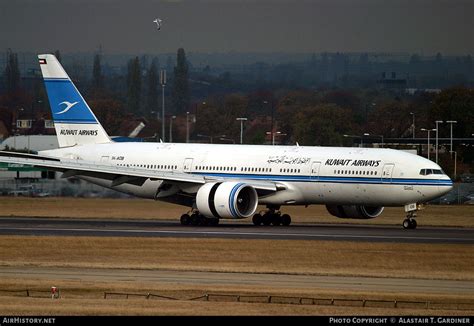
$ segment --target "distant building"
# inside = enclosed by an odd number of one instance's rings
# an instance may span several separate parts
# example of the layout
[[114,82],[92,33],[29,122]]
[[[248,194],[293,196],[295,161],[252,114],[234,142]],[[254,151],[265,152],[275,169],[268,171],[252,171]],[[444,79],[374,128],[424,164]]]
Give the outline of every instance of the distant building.
[[9,132],[8,129],[5,124],[4,121],[0,120],[0,141],[1,141],[8,136]]
[[405,78],[397,78],[397,76],[396,72],[392,72],[388,74],[384,71],[381,75],[381,79],[378,80],[377,83],[380,87],[390,89],[406,89],[407,85],[407,79]]
[[10,149],[23,150],[27,150],[36,152],[44,150],[55,149],[59,147],[56,135],[23,135],[19,136],[15,136],[9,137],[3,141],[0,145],[0,150]]
[[433,93],[437,94],[441,92],[441,89],[434,89],[424,88],[426,89],[420,88],[408,88],[404,91],[410,95],[414,95],[416,93]]

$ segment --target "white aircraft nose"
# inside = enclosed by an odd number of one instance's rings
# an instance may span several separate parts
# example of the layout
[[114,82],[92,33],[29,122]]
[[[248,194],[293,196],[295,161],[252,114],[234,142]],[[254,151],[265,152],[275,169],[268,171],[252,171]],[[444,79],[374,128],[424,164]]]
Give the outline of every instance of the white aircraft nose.
[[450,192],[453,188],[453,184],[452,180],[448,177],[445,178],[447,179],[442,181],[447,181],[439,185],[438,188],[439,196],[442,196]]

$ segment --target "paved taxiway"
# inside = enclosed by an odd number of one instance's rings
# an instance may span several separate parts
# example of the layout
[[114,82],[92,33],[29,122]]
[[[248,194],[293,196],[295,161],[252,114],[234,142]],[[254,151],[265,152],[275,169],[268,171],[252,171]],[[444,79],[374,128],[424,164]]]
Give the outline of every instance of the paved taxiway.
[[51,280],[105,282],[138,282],[158,284],[175,284],[202,285],[211,287],[216,286],[252,286],[291,289],[322,289],[360,291],[419,293],[431,293],[465,295],[474,295],[474,283],[470,281],[415,279],[363,277],[331,276],[313,275],[296,275],[255,273],[238,273],[158,270],[120,269],[64,268],[50,267],[0,267],[0,278],[16,278]]
[[250,224],[234,223],[227,221],[216,227],[204,227],[182,226],[176,221],[126,220],[46,218],[0,217],[0,235],[77,236],[98,236],[103,237],[114,236],[156,237],[228,238],[237,239],[274,239],[307,240],[358,241],[385,242],[430,243],[474,244],[474,228],[456,228],[426,227],[420,226],[415,230],[405,230],[400,226],[372,226],[324,224],[295,224],[288,227],[281,226],[277,227],[256,227]]

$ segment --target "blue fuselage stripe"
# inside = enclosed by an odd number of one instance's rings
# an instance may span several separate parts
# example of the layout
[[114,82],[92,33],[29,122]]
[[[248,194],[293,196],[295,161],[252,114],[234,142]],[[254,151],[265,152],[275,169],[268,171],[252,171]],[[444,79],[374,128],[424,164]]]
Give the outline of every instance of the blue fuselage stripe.
[[334,183],[357,184],[381,184],[385,185],[389,184],[396,185],[412,185],[435,186],[452,186],[453,184],[451,180],[433,179],[411,179],[395,178],[381,179],[380,177],[376,178],[352,177],[315,176],[287,175],[269,175],[247,174],[223,173],[216,173],[194,172],[196,174],[206,176],[232,178],[260,180],[277,181],[288,181],[305,182]]

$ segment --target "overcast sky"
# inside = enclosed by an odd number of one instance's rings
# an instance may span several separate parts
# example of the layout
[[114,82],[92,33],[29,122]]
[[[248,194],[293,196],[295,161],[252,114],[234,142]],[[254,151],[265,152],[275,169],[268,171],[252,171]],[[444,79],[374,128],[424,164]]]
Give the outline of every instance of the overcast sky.
[[[137,0],[133,1],[111,0],[0,0],[0,43],[3,49],[11,48],[15,51],[25,51],[40,52],[58,49],[63,53],[72,52],[95,51],[101,44],[105,53],[126,53],[130,54],[174,52],[180,47],[192,52],[311,52],[334,51],[351,52],[404,52],[426,54],[474,54],[474,0],[466,0],[281,0],[252,1],[234,0]],[[163,20],[162,31],[157,31],[153,21],[157,16]]]

